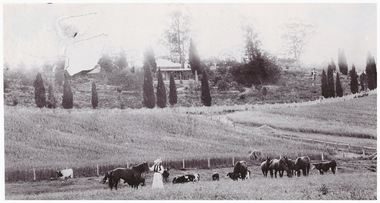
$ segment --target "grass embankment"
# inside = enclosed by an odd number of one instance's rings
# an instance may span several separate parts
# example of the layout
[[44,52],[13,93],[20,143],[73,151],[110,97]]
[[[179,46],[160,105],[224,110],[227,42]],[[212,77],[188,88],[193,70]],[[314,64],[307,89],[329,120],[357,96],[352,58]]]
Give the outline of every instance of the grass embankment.
[[[155,190],[151,188],[151,184],[136,190],[126,186],[120,186],[118,191],[110,191],[107,185],[104,185],[93,179],[93,185],[87,181],[81,182],[82,189],[73,186],[74,181],[78,182],[80,180],[69,180],[66,182],[36,183],[22,183],[30,185],[35,191],[39,185],[43,188],[50,184],[53,188],[62,185],[53,192],[47,192],[24,194],[8,194],[5,199],[26,200],[91,200],[95,199],[100,200],[256,200],[317,200],[377,200],[377,189],[376,173],[356,173],[342,174],[338,173],[334,175],[330,173],[324,175],[315,174],[307,177],[279,178],[265,178],[261,176],[256,176],[249,180],[245,181],[234,181],[221,177],[220,181],[202,181],[195,183],[177,184],[173,185],[169,183],[165,185],[165,190]],[[6,185],[6,189],[12,187],[16,187],[20,188],[20,185],[13,184],[11,185]],[[63,188],[72,188],[70,191]]]
[[357,98],[342,102],[336,103],[320,104],[312,106],[304,106],[296,108],[290,108],[270,109],[258,111],[238,112],[230,115],[227,117],[235,122],[253,126],[267,125],[273,128],[297,132],[313,133],[346,137],[377,139],[377,104],[376,100],[377,94],[374,94],[367,97]]
[[280,154],[295,158],[300,155],[308,155],[312,158],[320,156],[321,151],[325,151],[327,157],[332,151],[309,144],[300,144],[278,138],[273,138],[262,135],[258,135],[238,133],[228,126],[210,121],[198,116],[184,115],[159,109],[151,110],[144,109],[134,110],[74,110],[70,113],[65,110],[46,110],[6,107],[4,112],[5,134],[5,170],[46,169],[57,169],[69,167],[82,167],[111,164],[140,163],[144,161],[152,161],[160,156],[165,160],[172,160],[214,158],[248,157],[248,150],[253,149],[260,150],[266,156],[278,157]]

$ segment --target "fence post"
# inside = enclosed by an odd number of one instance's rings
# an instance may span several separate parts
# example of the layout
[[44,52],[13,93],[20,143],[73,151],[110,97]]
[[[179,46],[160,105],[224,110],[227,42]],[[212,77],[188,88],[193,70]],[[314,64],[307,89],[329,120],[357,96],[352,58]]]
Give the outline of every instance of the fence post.
[[99,167],[97,163],[97,176],[99,176]]
[[35,168],[33,168],[33,180],[36,181],[36,175]]
[[348,150],[351,151],[351,147],[349,143],[348,148]]
[[362,146],[363,156],[365,156],[365,150],[364,146]]
[[234,166],[235,163],[234,158],[233,156],[232,158],[232,165]]
[[322,151],[321,156],[321,161],[324,161],[324,156]]
[[129,168],[129,162],[127,162],[127,168]]
[[185,168],[185,160],[183,158],[183,168]]
[[210,158],[208,158],[208,168],[211,168]]

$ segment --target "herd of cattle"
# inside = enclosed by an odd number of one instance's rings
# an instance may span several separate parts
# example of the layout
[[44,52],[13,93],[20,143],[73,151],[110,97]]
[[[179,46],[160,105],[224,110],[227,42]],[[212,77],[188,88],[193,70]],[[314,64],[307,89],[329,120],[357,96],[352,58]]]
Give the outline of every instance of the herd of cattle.
[[[309,157],[299,157],[295,160],[292,160],[285,157],[278,159],[272,159],[269,157],[267,157],[266,161],[262,162],[260,166],[263,176],[267,177],[269,171],[272,178],[274,173],[276,179],[277,177],[277,171],[282,178],[285,170],[288,177],[292,177],[294,175],[299,177],[301,175],[301,171],[304,176],[307,176],[309,173],[311,163]],[[238,161],[234,166],[234,171],[226,174],[226,177],[228,177],[235,181],[240,180],[238,179],[245,180],[250,179],[251,173],[249,169],[246,161]],[[196,173],[192,174],[178,175],[173,178],[172,183],[174,184],[192,182],[196,182],[200,180],[200,175]],[[336,170],[337,165],[334,159],[329,162],[313,163],[314,167],[319,171],[321,175],[330,169],[334,175]],[[132,179],[128,179],[121,177],[124,181],[124,183],[128,183],[131,187],[137,189],[139,185],[145,186],[145,178],[141,176],[141,172],[138,178]],[[57,175],[62,179],[73,178],[73,169],[67,169],[65,170],[57,171]],[[102,182],[106,183],[107,180],[111,180],[112,174],[121,169],[119,168],[106,172]],[[166,168],[163,173],[163,179],[165,182],[169,182],[169,172],[170,168]],[[212,173],[212,180],[219,181],[219,173]],[[114,186],[116,183],[110,183],[110,187]],[[115,187],[117,190],[117,182]],[[120,178],[116,180],[119,182]]]

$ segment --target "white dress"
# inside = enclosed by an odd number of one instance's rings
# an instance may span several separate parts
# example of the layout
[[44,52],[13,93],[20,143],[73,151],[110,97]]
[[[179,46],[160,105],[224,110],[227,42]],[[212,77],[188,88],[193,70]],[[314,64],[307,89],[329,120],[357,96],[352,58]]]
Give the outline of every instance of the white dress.
[[[157,172],[154,172],[152,187],[153,188],[163,188],[163,181],[162,174],[164,171],[164,169],[162,165],[158,165],[157,168],[158,168]],[[149,168],[151,169],[149,170],[154,171],[154,169],[156,165],[153,165],[153,166]]]

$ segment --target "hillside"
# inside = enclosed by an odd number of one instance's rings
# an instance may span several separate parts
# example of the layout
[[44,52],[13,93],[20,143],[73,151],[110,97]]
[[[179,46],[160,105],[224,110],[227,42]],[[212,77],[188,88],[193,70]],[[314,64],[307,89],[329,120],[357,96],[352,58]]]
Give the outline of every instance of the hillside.
[[[266,96],[262,95],[258,89],[249,89],[249,92],[244,99],[237,97],[240,93],[237,88],[231,87],[229,91],[219,91],[210,80],[212,101],[212,105],[225,105],[267,103],[273,103],[296,102],[314,100],[320,97],[321,93],[320,81],[322,81],[319,74],[315,81],[310,78],[310,70],[283,70],[282,75],[277,84],[265,86],[268,90]],[[142,108],[142,85],[136,82],[131,86],[126,86],[122,88],[117,86],[107,85],[104,81],[91,77],[77,77],[72,79],[71,84],[74,97],[74,108],[78,109],[83,108],[91,108],[91,85],[92,81],[96,82],[98,91],[99,103],[98,108]],[[34,98],[34,89],[29,83],[29,85],[19,80],[14,80],[8,82],[4,90],[4,104],[8,106],[13,106],[13,100],[17,100],[19,106],[35,107]],[[184,80],[182,81],[176,81],[176,85],[178,92],[178,102],[177,106],[201,106],[200,95],[200,82],[197,83],[192,80]],[[62,87],[55,85],[54,90],[55,97],[59,108],[61,108],[62,98]],[[344,90],[344,94],[350,94],[349,83],[348,76],[340,75],[341,81]],[[169,90],[169,85],[167,80],[166,83],[167,90]],[[118,88],[123,90],[120,94],[117,90]]]

